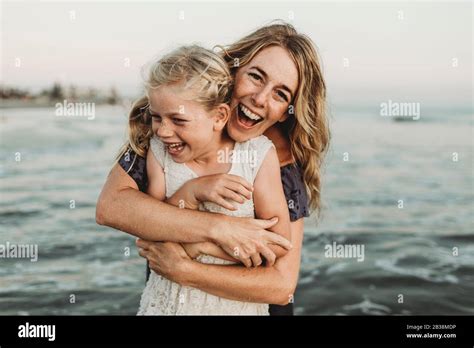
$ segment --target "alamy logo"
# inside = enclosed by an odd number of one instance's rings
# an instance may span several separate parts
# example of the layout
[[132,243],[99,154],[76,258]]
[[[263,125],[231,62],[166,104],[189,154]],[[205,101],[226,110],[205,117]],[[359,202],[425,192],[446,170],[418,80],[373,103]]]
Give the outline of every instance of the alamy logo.
[[4,244],[0,244],[0,258],[29,258],[31,262],[36,262],[38,259],[38,245],[32,244],[33,245],[21,244],[12,244],[8,241]]
[[354,244],[337,244],[335,241],[331,244],[327,244],[325,247],[325,258],[356,258],[358,262],[364,261],[365,257],[365,249],[364,245]]
[[257,164],[257,155],[258,157],[257,151],[253,150],[230,150],[227,149],[223,150],[218,150],[218,163],[249,163],[253,169]]
[[56,103],[55,106],[56,109],[55,114],[57,116],[61,116],[66,117],[64,116],[79,117],[87,117],[88,120],[93,120],[95,117],[95,103],[75,102],[67,102],[67,100],[64,100],[63,103]]
[[19,325],[18,330],[18,337],[23,338],[48,338],[49,341],[55,341],[55,325],[40,325],[30,324],[26,321],[25,325]]
[[388,102],[384,102],[380,104],[380,115],[384,117],[395,117],[399,118],[404,117],[410,118],[410,117],[414,120],[419,120],[421,115],[420,114],[420,103],[412,102],[393,102],[392,100],[388,100]]

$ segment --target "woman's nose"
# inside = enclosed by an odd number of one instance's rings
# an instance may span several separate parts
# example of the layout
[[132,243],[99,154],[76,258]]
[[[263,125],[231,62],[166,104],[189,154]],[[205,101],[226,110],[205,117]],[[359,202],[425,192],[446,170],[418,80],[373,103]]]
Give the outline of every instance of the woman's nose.
[[256,91],[257,92],[253,94],[251,99],[255,107],[264,107],[270,94],[270,91],[271,87],[267,86],[263,86],[260,90]]

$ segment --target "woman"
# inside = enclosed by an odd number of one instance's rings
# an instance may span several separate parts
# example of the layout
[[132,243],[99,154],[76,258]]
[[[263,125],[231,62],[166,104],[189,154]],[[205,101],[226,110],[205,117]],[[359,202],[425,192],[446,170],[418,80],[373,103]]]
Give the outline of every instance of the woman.
[[[325,111],[325,85],[316,52],[310,39],[300,34],[289,24],[273,24],[259,29],[223,50],[224,57],[228,63],[235,79],[231,105],[232,113],[226,129],[231,138],[239,142],[264,134],[273,142],[276,147],[281,169],[282,181],[291,217],[291,239],[293,247],[287,254],[277,260],[270,258],[269,267],[246,268],[241,266],[204,265],[191,260],[178,243],[209,241],[219,245],[230,255],[238,247],[238,257],[246,266],[257,265],[263,255],[273,255],[267,244],[287,245],[276,234],[267,231],[276,221],[236,218],[177,208],[155,200],[140,191],[146,190],[145,161],[148,139],[134,139],[110,173],[97,205],[97,223],[119,229],[139,237],[140,255],[148,259],[151,269],[172,281],[197,288],[217,296],[235,300],[285,305],[285,307],[270,306],[270,314],[292,314],[292,300],[298,277],[303,236],[303,217],[310,215],[308,209],[320,210],[320,169],[329,141],[329,132]],[[208,176],[195,179],[190,185],[206,186],[210,195],[202,200],[215,198],[213,194],[223,188],[220,176]],[[143,120],[140,111],[146,101],[142,100],[132,109],[131,120]],[[242,106],[252,111],[251,118],[242,110]],[[148,241],[167,241],[164,243],[154,243]]]

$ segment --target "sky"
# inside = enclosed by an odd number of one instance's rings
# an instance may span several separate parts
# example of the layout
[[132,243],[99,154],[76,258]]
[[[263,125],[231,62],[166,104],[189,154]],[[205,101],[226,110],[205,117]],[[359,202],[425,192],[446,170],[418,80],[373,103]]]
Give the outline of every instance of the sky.
[[374,100],[391,100],[436,103],[450,105],[472,105],[473,85],[472,33],[473,29],[473,5],[471,1],[335,1],[272,2],[230,1],[223,2],[107,1],[74,2],[70,1],[1,1],[1,82],[6,85],[23,87],[33,91],[50,86],[55,80],[65,85],[92,86],[105,89],[115,85],[121,94],[133,96],[140,92],[142,79],[141,71],[143,66],[164,53],[183,44],[197,43],[209,48],[217,44],[228,44],[275,19],[285,19],[313,40],[322,59],[329,98],[339,104],[362,104]]

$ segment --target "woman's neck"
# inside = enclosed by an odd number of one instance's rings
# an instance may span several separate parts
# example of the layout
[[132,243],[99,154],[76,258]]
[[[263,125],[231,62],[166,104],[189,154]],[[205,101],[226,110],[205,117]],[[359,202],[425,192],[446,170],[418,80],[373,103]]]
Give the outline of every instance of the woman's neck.
[[280,168],[288,164],[294,163],[295,161],[291,153],[291,145],[289,140],[280,127],[280,123],[277,123],[271,127],[264,132],[264,135],[272,141],[275,146],[280,164]]

